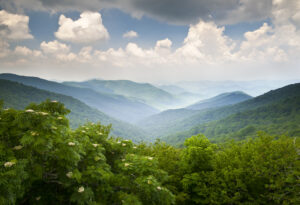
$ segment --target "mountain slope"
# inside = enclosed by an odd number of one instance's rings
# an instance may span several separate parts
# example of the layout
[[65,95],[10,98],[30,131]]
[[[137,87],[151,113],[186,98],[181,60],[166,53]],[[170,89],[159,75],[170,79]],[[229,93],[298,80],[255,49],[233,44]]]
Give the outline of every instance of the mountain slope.
[[98,92],[103,92],[126,96],[127,97],[147,104],[157,108],[158,109],[163,109],[170,105],[175,103],[177,99],[171,94],[148,83],[137,83],[132,81],[126,80],[88,80],[90,81],[78,82],[64,82],[64,84],[74,86],[88,88],[92,89]]
[[96,122],[100,121],[104,125],[112,124],[112,134],[126,138],[130,138],[136,140],[142,140],[145,135],[143,131],[127,123],[114,119],[99,111],[90,107],[78,100],[71,97],[42,90],[29,86],[24,85],[19,83],[6,80],[0,80],[0,99],[4,101],[4,107],[11,107],[17,109],[23,109],[32,102],[39,103],[47,99],[57,100],[58,101],[64,103],[67,108],[71,110],[71,112],[68,117],[70,120],[70,124],[72,127],[76,127],[80,124],[82,124],[88,121]]
[[194,104],[187,107],[186,106],[187,109],[198,110],[206,109],[211,108],[221,107],[223,106],[235,104],[252,98],[252,97],[242,92],[238,91],[235,92],[225,93],[215,96],[215,97],[200,101]]
[[151,115],[159,111],[143,103],[128,99],[123,96],[104,93],[97,92],[91,89],[86,88],[74,87],[65,85],[60,83],[49,81],[42,79],[34,77],[29,77],[21,76],[10,74],[0,74],[0,79],[4,79],[19,82],[23,84],[35,87],[41,89],[70,96],[80,100],[90,106],[96,108],[101,111],[115,118],[125,121],[129,122],[133,122]]
[[[182,115],[182,117],[175,120],[168,120],[159,123],[155,123],[155,120],[151,121],[154,123],[148,123],[144,121],[138,123],[147,131],[152,131],[153,135],[161,137],[188,130],[198,125],[225,118],[231,115],[239,112],[243,112],[249,110],[253,110],[257,108],[275,103],[290,98],[296,97],[300,95],[300,83],[297,84],[294,84],[266,93],[262,95],[240,103],[217,108],[200,110],[199,111],[195,110],[193,114]],[[148,122],[153,116],[147,118]],[[142,126],[144,125],[151,125],[149,126]]]
[[294,96],[272,104],[262,106],[255,109],[236,113],[220,120],[198,125],[187,131],[166,137],[164,140],[172,144],[182,144],[187,137],[201,133],[203,134],[211,140],[216,141],[222,141],[228,139],[235,139],[239,140],[244,139],[247,137],[255,136],[257,131],[264,131],[276,135],[282,135],[282,134],[293,137],[300,137],[300,93],[299,96]]

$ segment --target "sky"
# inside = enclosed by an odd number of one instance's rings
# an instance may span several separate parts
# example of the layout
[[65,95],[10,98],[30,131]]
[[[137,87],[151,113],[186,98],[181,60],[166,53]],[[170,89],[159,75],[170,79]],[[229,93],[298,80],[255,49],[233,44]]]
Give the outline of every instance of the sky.
[[82,81],[93,78],[106,79],[125,79],[141,82],[166,83],[186,81],[211,80],[215,81],[226,80],[277,80],[300,79],[300,0],[184,0],[33,0],[0,0],[0,73],[13,73],[63,81],[70,80]]

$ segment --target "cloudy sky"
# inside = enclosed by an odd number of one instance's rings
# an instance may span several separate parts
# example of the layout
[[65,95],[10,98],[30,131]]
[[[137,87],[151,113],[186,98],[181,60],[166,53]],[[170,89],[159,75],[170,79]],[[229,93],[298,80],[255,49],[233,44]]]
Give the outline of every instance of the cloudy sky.
[[247,80],[270,79],[300,79],[300,0],[153,0],[4,0],[0,0],[0,74],[5,72],[37,76],[49,79],[64,80],[83,80],[91,78],[114,79],[127,79],[143,82],[167,82],[205,80]]

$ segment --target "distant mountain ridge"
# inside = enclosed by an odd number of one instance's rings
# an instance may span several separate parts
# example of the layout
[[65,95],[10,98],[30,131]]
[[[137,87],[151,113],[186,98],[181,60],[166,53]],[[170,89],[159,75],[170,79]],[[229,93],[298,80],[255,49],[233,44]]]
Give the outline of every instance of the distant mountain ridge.
[[186,108],[186,109],[199,110],[213,108],[221,107],[223,106],[235,104],[252,98],[252,96],[240,91],[234,91],[236,92],[223,93],[211,98],[204,100],[202,100],[187,107]]
[[159,112],[159,111],[152,107],[143,103],[132,100],[120,95],[117,95],[97,92],[93,90],[88,88],[74,87],[59,83],[50,81],[35,77],[20,76],[12,74],[0,74],[0,79],[4,79],[22,83],[23,84],[35,87],[41,89],[73,97],[80,100],[90,106],[96,108],[101,111],[115,118],[128,122],[134,122],[138,120]]
[[176,103],[177,99],[171,94],[167,92],[148,83],[137,83],[132,81],[126,80],[89,80],[82,82],[64,82],[64,84],[84,88],[89,88],[95,91],[100,92],[110,93],[111,94],[122,95],[126,97],[152,106],[158,109],[164,109],[171,104]]
[[118,136],[130,139],[137,140],[145,140],[146,135],[143,131],[136,127],[124,122],[115,119],[103,113],[96,109],[91,108],[82,102],[72,97],[43,90],[30,86],[25,85],[20,83],[7,80],[0,79],[0,100],[4,100],[4,106],[13,108],[18,109],[23,109],[32,102],[39,103],[48,99],[56,100],[63,103],[72,112],[67,116],[70,120],[70,125],[74,128],[81,124],[83,124],[88,121],[95,122],[99,122],[105,125],[112,124],[112,134]]

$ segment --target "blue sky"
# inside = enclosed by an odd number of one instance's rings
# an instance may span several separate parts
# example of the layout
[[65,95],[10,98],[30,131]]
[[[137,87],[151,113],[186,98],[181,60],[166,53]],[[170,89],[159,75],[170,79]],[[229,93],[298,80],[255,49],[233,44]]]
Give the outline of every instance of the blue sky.
[[[35,75],[46,78],[64,80],[83,80],[91,78],[118,79],[126,79],[138,81],[161,82],[169,82],[196,80],[233,80],[290,79],[300,75],[299,63],[300,39],[300,3],[296,0],[268,0],[264,1],[220,0],[183,1],[175,0],[117,0],[113,1],[103,0],[72,1],[28,0],[16,1],[15,0],[0,1],[0,72],[10,72],[27,75]],[[131,33],[125,37],[126,31]]]
[[[105,44],[101,43],[97,45],[97,48],[107,49],[111,47],[116,49],[120,47],[125,47],[128,42],[131,41],[135,42],[145,48],[150,48],[158,40],[168,38],[173,42],[173,48],[177,48],[182,45],[182,43],[188,32],[189,25],[177,25],[171,24],[150,18],[145,16],[139,19],[125,13],[118,9],[104,9],[100,11],[101,12],[104,26],[106,27],[110,34],[110,39]],[[59,16],[62,14],[74,20],[78,19],[80,15],[80,12],[76,11],[61,13],[63,12],[54,13],[35,11],[27,11],[26,14],[30,17],[29,25],[30,31],[36,38],[23,44],[37,49],[42,41],[51,41],[56,39],[54,33],[59,28],[58,22]],[[225,29],[224,34],[236,40],[240,40],[244,39],[244,32],[251,31],[258,29],[264,22],[271,22],[267,19],[264,20],[251,22],[243,22],[231,25],[224,25]],[[136,31],[139,35],[139,37],[135,39],[125,39],[121,36],[126,32],[131,30]]]

